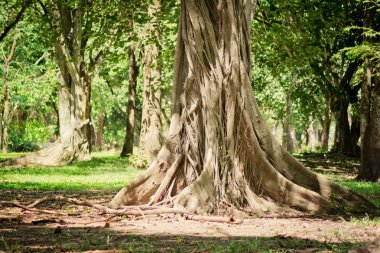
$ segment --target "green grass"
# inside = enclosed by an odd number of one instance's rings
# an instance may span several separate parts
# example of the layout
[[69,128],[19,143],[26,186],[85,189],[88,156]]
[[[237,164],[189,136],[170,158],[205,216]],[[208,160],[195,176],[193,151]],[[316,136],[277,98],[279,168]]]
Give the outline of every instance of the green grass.
[[350,189],[351,190],[356,192],[370,199],[372,203],[373,203],[378,207],[380,208],[380,184],[378,183],[373,182],[355,181],[338,181],[337,183]]
[[[107,152],[92,153],[93,158],[91,161],[81,162],[74,162],[73,164],[61,167],[51,167],[19,168],[12,167],[0,168],[0,189],[14,189],[37,190],[61,190],[72,191],[95,190],[117,190],[143,171],[134,167],[131,163],[128,158],[120,158],[118,154],[114,154]],[[340,175],[334,174],[330,178],[342,185],[371,199],[374,204],[380,207],[380,184],[376,183],[351,181],[343,181]],[[11,153],[6,156],[0,156],[0,159],[16,157],[23,154],[18,153]],[[347,168],[351,164],[339,164],[341,169]],[[334,165],[338,161],[331,161],[328,167]],[[308,162],[313,162],[312,157],[307,157]],[[325,170],[328,174],[330,170]]]
[[[127,158],[121,158],[117,155],[113,155],[105,153],[95,153],[92,160],[87,162],[75,162],[69,165],[61,167],[46,167],[24,168],[13,168],[15,167],[0,168],[0,189],[53,190],[79,191],[84,190],[114,190],[119,189],[128,182],[144,170],[134,168],[130,163]],[[16,157],[14,153],[6,157]]]

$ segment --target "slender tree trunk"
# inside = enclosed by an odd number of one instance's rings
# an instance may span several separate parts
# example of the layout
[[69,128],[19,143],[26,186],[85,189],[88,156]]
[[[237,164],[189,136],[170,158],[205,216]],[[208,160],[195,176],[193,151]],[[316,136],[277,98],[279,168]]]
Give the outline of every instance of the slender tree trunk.
[[311,149],[311,151],[315,151],[316,149],[316,138],[313,119],[311,119],[309,127],[307,130],[307,134],[308,136],[307,141],[308,139],[308,144],[310,145]]
[[339,149],[343,154],[348,155],[352,155],[351,151],[352,149],[350,139],[350,126],[348,116],[348,108],[349,104],[348,100],[342,99],[337,116],[338,116],[337,120],[336,120],[339,130],[340,141],[340,145]]
[[283,140],[282,145],[287,148],[286,149],[288,152],[293,153],[297,151],[297,143],[295,137],[295,132],[291,125],[291,113],[292,109],[291,92],[291,88],[287,91],[286,102],[286,110],[284,126],[283,133]]
[[324,111],[324,117],[321,123],[322,127],[321,142],[321,146],[322,150],[327,151],[328,151],[329,142],[330,134],[330,129],[332,117],[331,106],[330,108],[331,103],[331,99],[329,96],[326,100]]
[[4,95],[3,102],[3,107],[2,126],[2,152],[4,156],[8,153],[8,131],[9,115],[10,99],[11,99],[8,86],[7,85],[6,75],[4,75],[3,80],[3,97]]
[[321,146],[322,150],[327,151],[328,151],[329,141],[330,134],[331,116],[327,116],[329,117],[324,119],[322,127],[321,142]]
[[161,50],[159,46],[160,41],[158,31],[159,22],[157,16],[161,5],[160,1],[155,0],[151,6],[149,12],[151,19],[146,30],[151,35],[147,46],[145,46],[144,55],[145,53],[144,62],[144,80],[143,103],[140,138],[140,148],[143,154],[147,157],[150,162],[156,157],[162,145],[162,132],[161,109],[161,69],[159,60],[161,55]]
[[100,112],[98,115],[98,130],[96,136],[96,146],[99,151],[103,150],[104,146],[104,128],[105,114],[104,112]]
[[374,206],[362,197],[329,181],[325,177],[313,173],[287,153],[274,138],[259,111],[252,92],[251,81],[250,51],[251,1],[241,0],[232,1],[222,0],[186,0],[181,3],[180,25],[176,51],[173,94],[173,112],[168,136],[162,148],[150,167],[121,190],[111,202],[111,206],[121,206],[127,204],[153,204],[163,200],[170,200],[174,198],[174,206],[198,213],[207,212],[219,213],[223,210],[236,208],[243,211],[248,207],[256,213],[277,210],[282,210],[282,204],[310,212],[320,212],[374,210]]
[[134,136],[134,132],[136,116],[136,92],[137,78],[139,70],[139,66],[137,64],[135,57],[135,51],[132,45],[129,48],[129,86],[128,109],[128,117],[126,127],[126,133],[124,143],[121,154],[122,158],[123,157],[127,156],[133,153]]
[[3,72],[3,90],[2,117],[1,128],[2,132],[1,137],[2,143],[2,152],[5,156],[8,152],[8,128],[9,120],[10,104],[11,98],[7,81],[8,77],[10,64],[14,56],[15,51],[17,42],[14,40],[10,49],[8,56],[4,58]]

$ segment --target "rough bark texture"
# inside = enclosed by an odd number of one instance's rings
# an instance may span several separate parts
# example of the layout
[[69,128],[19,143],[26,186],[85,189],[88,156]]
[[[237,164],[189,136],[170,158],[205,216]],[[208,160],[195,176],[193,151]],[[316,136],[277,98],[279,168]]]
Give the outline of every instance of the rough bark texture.
[[[378,180],[380,171],[380,76],[376,76],[373,83],[372,88],[372,92],[368,94],[361,98],[363,99],[367,98],[370,104],[369,108],[363,108],[363,114],[367,113],[367,109],[369,109],[369,115],[367,123],[363,135],[362,143],[361,162],[361,168],[359,172],[358,178],[359,180],[376,181]],[[361,92],[363,93],[368,92],[367,87]],[[379,69],[376,73],[380,73]]]
[[330,134],[330,129],[332,117],[331,104],[331,96],[329,92],[325,92],[324,96],[325,98],[325,104],[323,110],[323,114],[318,112],[317,117],[319,122],[322,127],[320,145],[321,143],[321,149],[325,151],[328,151],[329,140]]
[[[327,151],[328,151],[329,141],[330,134],[331,118],[331,111],[329,106],[325,108],[325,116],[323,121],[322,122],[321,146],[322,150]],[[327,103],[330,104],[330,102]]]
[[148,41],[148,45],[145,46],[144,55],[144,81],[143,102],[141,126],[140,141],[140,148],[142,152],[147,158],[149,161],[153,161],[157,155],[162,145],[163,140],[162,135],[161,106],[161,69],[159,61],[160,55],[158,23],[157,15],[161,5],[160,1],[154,0],[150,8],[149,14],[151,19],[147,28],[146,31],[150,35]]
[[1,107],[2,105],[1,130],[0,137],[2,148],[2,152],[5,156],[8,152],[8,130],[9,120],[10,104],[11,98],[7,81],[8,77],[10,64],[14,56],[15,51],[17,42],[14,40],[11,46],[8,56],[4,58],[3,73],[2,81],[3,83],[2,92],[3,90],[3,97]]
[[162,148],[150,167],[121,190],[111,202],[112,206],[139,204],[152,204],[164,199],[174,197],[175,207],[184,208],[192,212],[217,212],[227,207],[242,210],[246,207],[257,213],[282,209],[283,205],[294,207],[305,211],[318,213],[338,211],[344,206],[344,212],[375,208],[368,201],[344,188],[328,181],[325,177],[312,173],[286,152],[273,137],[258,109],[251,87],[250,48],[249,44],[251,20],[251,1],[243,0],[228,1],[224,0],[182,0],[178,41],[176,51],[173,94],[173,113],[168,136]]
[[[380,174],[380,74],[380,68],[374,68],[367,59],[366,64],[366,80],[361,89],[361,163],[361,167],[357,178],[360,180],[373,181],[377,181]],[[369,28],[374,28],[374,18],[375,10],[373,5],[370,2],[366,4],[364,25]],[[379,38],[364,38],[370,42],[378,42]]]
[[312,152],[316,150],[316,134],[315,132],[313,119],[311,118],[310,122],[311,122],[307,130],[306,131],[306,145],[309,146],[310,146]]
[[333,150],[341,154],[349,156],[359,156],[359,151],[357,144],[360,136],[360,121],[359,117],[355,115],[351,115],[351,125],[349,119],[349,105],[357,101],[356,97],[359,90],[358,87],[352,88],[350,85],[351,80],[358,68],[360,62],[351,62],[348,66],[346,71],[343,76],[340,80],[338,86],[337,92],[335,95],[334,108],[336,123],[336,136],[334,145]]
[[288,152],[292,153],[296,152],[298,148],[297,146],[297,142],[295,136],[295,131],[291,124],[292,100],[291,102],[291,88],[287,91],[286,100],[286,109],[284,126],[283,133],[282,145],[285,147]]
[[99,151],[103,150],[104,146],[104,127],[105,117],[105,113],[101,112],[98,115],[98,130],[96,136],[96,146]]
[[129,48],[129,86],[128,109],[128,117],[126,125],[126,133],[124,143],[121,154],[122,158],[133,153],[134,136],[134,132],[136,116],[136,91],[137,79],[139,70],[139,66],[137,64],[135,56],[135,51],[132,45]]

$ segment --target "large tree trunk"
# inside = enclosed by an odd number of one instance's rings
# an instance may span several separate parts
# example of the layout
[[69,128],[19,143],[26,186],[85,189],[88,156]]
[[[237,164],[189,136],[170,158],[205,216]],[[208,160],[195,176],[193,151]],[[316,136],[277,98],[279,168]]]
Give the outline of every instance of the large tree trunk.
[[132,45],[129,48],[129,86],[128,109],[128,117],[126,125],[126,133],[124,143],[121,154],[121,158],[127,156],[133,153],[134,137],[134,132],[136,117],[136,92],[137,78],[139,70],[139,67],[136,61],[135,56],[135,51]]
[[360,121],[358,117],[352,115],[351,126],[349,121],[348,110],[349,103],[347,99],[342,99],[339,109],[337,113],[336,123],[338,128],[339,137],[338,152],[344,155],[351,156],[356,156],[359,154],[358,145],[357,145],[360,135]]
[[[380,68],[374,68],[367,58],[366,63],[366,82],[364,82],[361,91],[361,167],[357,179],[369,181],[377,181],[380,174],[380,74]],[[364,25],[371,29],[374,25],[374,20],[375,8],[370,2],[366,4]],[[364,38],[370,42],[378,42],[380,39],[372,38]]]
[[359,64],[358,62],[351,62],[348,66],[345,73],[339,82],[338,87],[338,92],[336,95],[334,108],[336,127],[336,137],[334,143],[333,151],[337,152],[344,155],[351,156],[359,156],[359,149],[357,144],[360,136],[360,119],[356,115],[352,115],[351,122],[351,126],[349,120],[349,115],[348,110],[350,103],[353,103],[357,94],[358,90],[350,88],[350,82],[358,68]]
[[[358,177],[359,180],[373,181],[377,181],[379,177],[380,169],[380,76],[376,75],[374,78],[373,87],[370,80],[362,89],[362,118],[366,118],[366,125],[364,130],[362,134],[362,143],[361,162],[361,166]],[[380,69],[376,72],[380,74]]]
[[328,181],[325,177],[312,173],[285,151],[272,135],[258,109],[251,87],[250,45],[251,9],[251,1],[245,0],[228,1],[224,0],[182,0],[178,41],[176,51],[173,94],[173,113],[168,136],[161,150],[149,168],[121,190],[111,202],[112,206],[139,204],[152,204],[164,199],[174,197],[175,207],[184,208],[191,212],[217,212],[226,207],[234,207],[243,211],[246,206],[257,213],[270,210],[282,210],[281,205],[286,205],[310,212],[320,212],[370,210],[375,208],[370,202],[346,189]]
[[154,160],[158,153],[162,145],[162,132],[161,109],[161,69],[159,61],[160,57],[159,38],[157,26],[158,26],[158,21],[157,14],[160,9],[160,1],[155,0],[150,7],[151,22],[149,22],[149,26],[146,30],[147,33],[151,34],[148,44],[145,46],[144,55],[145,53],[144,62],[144,79],[143,102],[140,139],[140,149],[150,162]]

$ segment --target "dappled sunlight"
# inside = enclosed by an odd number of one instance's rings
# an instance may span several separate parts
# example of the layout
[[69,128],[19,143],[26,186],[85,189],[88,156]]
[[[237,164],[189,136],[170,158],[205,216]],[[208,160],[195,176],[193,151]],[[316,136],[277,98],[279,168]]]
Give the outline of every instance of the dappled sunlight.
[[114,156],[105,156],[99,155],[94,157],[91,161],[77,161],[72,164],[61,167],[44,167],[24,168],[10,167],[0,168],[0,189],[24,189],[47,190],[75,190],[98,189],[119,189],[136,176],[140,174],[143,170],[134,168],[127,159]]
[[[60,251],[110,250],[115,249],[133,252],[199,252],[203,251],[220,252],[241,252],[286,251],[298,249],[306,249],[342,251],[361,247],[376,238],[374,233],[364,236],[359,236],[363,229],[356,225],[346,223],[344,227],[335,228],[336,224],[342,226],[342,222],[323,221],[319,220],[313,221],[293,219],[254,219],[249,222],[237,225],[188,221],[175,218],[142,220],[135,221],[126,219],[109,222],[95,222],[85,225],[77,224],[59,225],[52,220],[34,217],[34,221],[30,220],[17,225],[11,222],[2,220],[0,232],[0,250],[38,252],[59,250]],[[83,221],[91,222],[91,217],[83,217]],[[292,227],[292,229],[283,229],[286,227]]]

